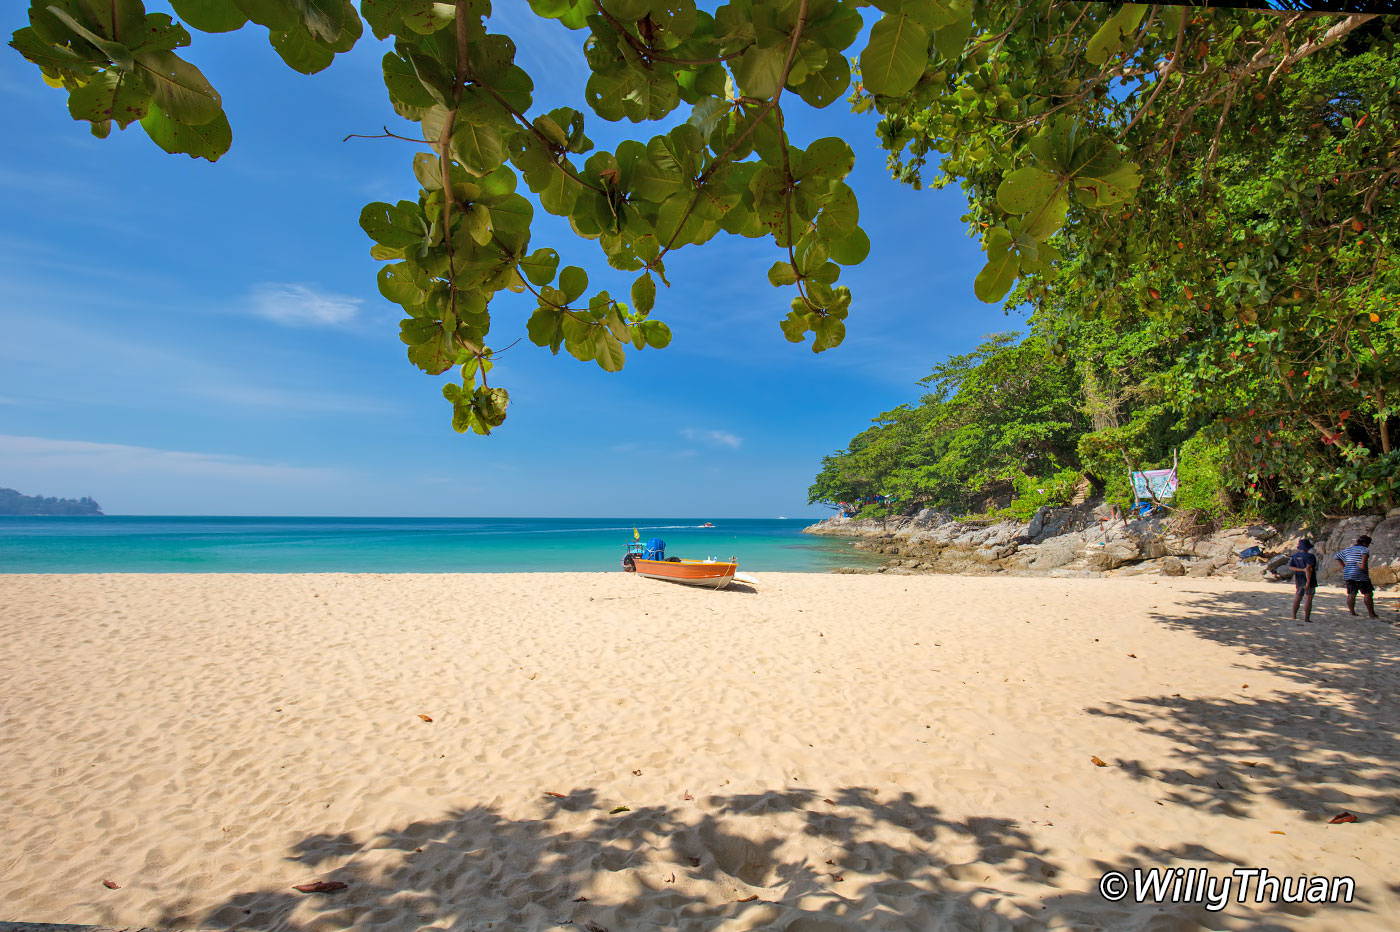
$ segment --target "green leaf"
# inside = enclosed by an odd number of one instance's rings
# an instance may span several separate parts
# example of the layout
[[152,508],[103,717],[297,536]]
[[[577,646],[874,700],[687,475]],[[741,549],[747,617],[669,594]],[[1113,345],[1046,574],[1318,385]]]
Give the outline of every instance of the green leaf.
[[74,17],[70,11],[57,5],[49,5],[46,9],[49,14],[61,23],[72,35],[80,38],[96,48],[121,70],[129,70],[133,66],[131,52],[126,44],[107,37],[97,31],[104,28],[93,23],[93,28],[89,28],[89,24]]
[[290,29],[297,21],[297,16],[294,8],[284,0],[234,0],[236,6],[252,21],[271,30],[281,30]]
[[598,332],[595,341],[595,354],[593,358],[604,371],[615,372],[623,368],[625,361],[625,352],[618,338],[610,330],[594,328]]
[[139,122],[151,140],[167,152],[187,154],[194,157],[215,161],[229,149],[232,140],[231,129],[221,110],[215,119],[199,125],[190,125],[170,119],[159,107],[153,106]]
[[1141,181],[1136,165],[1122,156],[1113,142],[1105,137],[1093,137],[1082,145],[1075,155],[1077,166],[1074,181],[1075,189],[1081,200],[1089,206],[1098,207],[1110,206],[1123,203],[1131,199]]
[[419,305],[423,303],[425,295],[412,266],[405,261],[382,267],[377,276],[378,288],[382,295],[391,302],[406,307]]
[[198,30],[209,33],[217,33],[237,30],[247,22],[248,17],[233,0],[170,0],[171,6],[182,22]]
[[815,354],[837,346],[844,340],[846,329],[844,321],[834,316],[824,316],[819,318],[814,329],[814,337],[812,350]]
[[426,224],[417,205],[405,201],[393,206],[383,202],[374,202],[361,209],[360,224],[365,232],[379,244],[393,248],[416,245],[422,242],[428,232]]
[[582,268],[574,266],[564,267],[559,277],[559,287],[565,296],[563,303],[567,304],[571,303],[584,293],[587,288],[588,282],[588,275]]
[[712,96],[707,96],[699,99],[693,106],[689,122],[693,126],[699,131],[703,140],[708,140],[719,123],[721,117],[727,113],[730,107],[729,102],[721,98]]
[[478,174],[484,174],[502,165],[509,153],[495,125],[466,122],[454,127],[452,135],[452,148],[458,159],[470,170]]
[[86,85],[73,89],[69,96],[69,111],[75,120],[86,120],[94,122],[113,121],[123,129],[132,122],[141,119],[148,111],[152,93],[141,72],[126,72],[110,69],[101,73]]
[[768,279],[775,288],[794,284],[798,281],[797,271],[791,263],[784,261],[778,261],[773,264],[768,273]]
[[557,309],[541,307],[532,314],[527,323],[527,333],[532,343],[539,346],[548,346],[556,355],[563,338],[562,321],[565,314]]
[[513,194],[488,203],[492,228],[502,235],[518,234],[528,234],[533,217],[533,207],[528,199]]
[[1140,4],[1124,4],[1111,15],[1089,41],[1085,49],[1085,59],[1093,65],[1104,65],[1109,58],[1118,54],[1128,34],[1136,30],[1148,9],[1148,5]]
[[529,281],[537,286],[543,286],[549,284],[553,279],[560,260],[558,253],[553,248],[541,248],[536,250],[529,256],[520,260],[519,264]]
[[793,173],[797,179],[817,178],[833,180],[844,179],[854,167],[855,155],[849,144],[844,140],[837,137],[824,137],[814,141],[802,155]]
[[969,7],[962,11],[957,20],[936,30],[934,37],[934,47],[943,58],[950,61],[956,61],[962,54],[968,38],[974,29],[973,10]]
[[392,52],[385,54],[382,63],[384,82],[392,100],[415,108],[427,108],[433,106],[434,98],[423,85],[411,63]]
[[643,321],[636,325],[641,332],[647,344],[654,348],[661,349],[666,347],[670,343],[672,336],[670,329],[666,324],[660,321],[648,319]]
[[471,237],[478,245],[484,245],[490,242],[492,238],[491,212],[485,205],[478,203],[473,205],[467,210],[465,220]]
[[322,71],[330,65],[334,59],[334,53],[298,22],[288,30],[271,30],[269,36],[271,44],[278,54],[289,67],[302,74],[312,74]]
[[149,76],[154,94],[154,109],[159,109],[168,119],[191,126],[202,125],[223,117],[222,105],[219,95],[195,66],[169,51],[149,51],[136,54],[136,66]]
[[734,64],[734,73],[740,89],[744,95],[760,99],[771,98],[779,91],[787,49],[782,46],[754,46],[743,53]]
[[881,18],[872,29],[869,42],[860,57],[861,73],[864,85],[870,93],[888,96],[900,96],[912,89],[922,75],[927,64],[930,35],[928,29],[914,18],[904,14],[888,14]]
[[653,310],[656,293],[656,284],[650,273],[646,273],[636,279],[631,288],[631,295],[632,303],[636,310],[645,313]]
[[798,95],[812,107],[823,108],[842,97],[850,86],[850,67],[846,57],[835,54],[820,71],[810,74],[795,90]]
[[1062,181],[1054,175],[1032,166],[1025,166],[1005,175],[996,192],[997,202],[1002,209],[1011,214],[1023,214],[1047,203],[1059,190]]
[[992,229],[986,239],[988,262],[974,279],[974,292],[979,299],[988,303],[994,303],[1002,299],[1010,290],[1015,281],[1019,268],[1018,256],[1011,250],[1012,239],[1008,231],[1000,227]]
[[284,0],[299,13],[299,18],[306,31],[315,39],[328,43],[334,42],[340,35],[345,22],[346,6],[342,0]]
[[851,232],[841,239],[831,242],[828,247],[830,256],[835,261],[848,266],[859,264],[867,258],[870,250],[870,242],[866,233],[857,226]]

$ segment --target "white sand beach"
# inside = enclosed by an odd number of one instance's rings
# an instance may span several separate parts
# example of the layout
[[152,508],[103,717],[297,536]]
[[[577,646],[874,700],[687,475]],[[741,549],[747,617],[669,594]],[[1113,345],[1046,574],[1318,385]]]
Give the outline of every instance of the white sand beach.
[[[758,587],[706,592],[614,573],[461,575],[0,575],[0,920],[183,928],[453,930],[777,929],[798,932],[865,929],[1396,930],[1400,920],[1400,627],[1347,616],[1340,591],[1323,589],[1311,626],[1287,619],[1292,587],[1190,578],[1059,579],[763,573]],[[1351,903],[1229,903],[1218,912],[1199,902],[1110,902],[1098,889],[1106,870],[1201,868],[1215,878],[1257,867],[1276,877],[1352,878]],[[293,889],[319,880],[345,886],[322,894]]]

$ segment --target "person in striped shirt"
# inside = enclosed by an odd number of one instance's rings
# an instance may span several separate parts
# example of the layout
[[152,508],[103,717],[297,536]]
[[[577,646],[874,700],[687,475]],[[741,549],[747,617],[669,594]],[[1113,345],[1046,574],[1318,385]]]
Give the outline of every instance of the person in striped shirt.
[[1361,593],[1370,618],[1375,619],[1379,617],[1375,612],[1373,600],[1374,587],[1369,577],[1369,546],[1372,539],[1367,535],[1363,535],[1358,538],[1357,543],[1336,553],[1334,559],[1343,566],[1343,575],[1347,590],[1347,603],[1349,612],[1356,616],[1355,603],[1357,592]]

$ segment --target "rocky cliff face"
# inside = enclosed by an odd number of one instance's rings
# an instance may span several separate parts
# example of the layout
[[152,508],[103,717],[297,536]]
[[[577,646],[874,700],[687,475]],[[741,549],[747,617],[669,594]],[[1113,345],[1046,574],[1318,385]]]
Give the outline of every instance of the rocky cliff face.
[[[1300,536],[1310,536],[1316,543],[1321,583],[1341,583],[1341,568],[1332,556],[1364,534],[1371,535],[1371,577],[1378,586],[1400,583],[1400,508],[1385,516],[1375,515],[1330,521],[1320,528],[1262,525],[1228,529],[1202,537],[1176,530],[1168,519],[1158,516],[1134,520],[1113,516],[1107,507],[1091,502],[1076,506],[1040,509],[1029,523],[958,521],[949,515],[925,509],[915,516],[877,520],[832,517],[806,529],[807,533],[858,538],[857,548],[889,556],[891,561],[878,572],[1078,576],[1159,574],[1173,576],[1231,575],[1241,579],[1258,579],[1285,562]],[[1241,556],[1251,548],[1259,548],[1259,556]]]

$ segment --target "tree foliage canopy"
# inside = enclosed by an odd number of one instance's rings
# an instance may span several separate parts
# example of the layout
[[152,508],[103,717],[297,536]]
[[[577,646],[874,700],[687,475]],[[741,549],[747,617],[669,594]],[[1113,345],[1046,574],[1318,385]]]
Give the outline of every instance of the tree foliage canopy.
[[[897,176],[914,185],[960,183],[970,198],[968,221],[988,254],[975,286],[983,300],[1025,302],[1048,326],[1043,335],[1052,351],[1071,351],[1066,335],[1090,322],[1107,322],[1126,339],[1148,318],[1184,338],[1170,348],[1176,360],[1159,381],[1173,416],[1205,423],[1231,450],[1235,479],[1260,496],[1279,493],[1299,503],[1371,506],[1400,496],[1400,455],[1394,443],[1400,387],[1400,268],[1395,257],[1400,220],[1400,67],[1395,20],[1363,14],[1325,16],[1163,6],[1082,4],[1048,0],[1033,7],[976,2],[967,43],[932,46],[924,77],[902,96],[861,87],[855,103],[883,114],[879,130]],[[1128,453],[1153,419],[1141,414],[1089,444],[1103,453]]]
[[[778,253],[768,280],[794,293],[782,331],[817,352],[841,343],[852,298],[839,276],[870,250],[847,177],[855,156],[847,141],[829,137],[795,145],[783,116],[795,97],[818,109],[844,98],[883,115],[878,132],[897,176],[913,185],[961,183],[971,201],[967,221],[988,255],[972,286],[982,300],[1026,302],[1042,323],[1034,338],[1054,355],[1085,344],[1077,329],[1105,324],[1129,345],[1150,331],[1152,352],[1169,354],[1154,412],[1121,408],[1124,392],[1086,376],[1109,421],[1077,454],[1091,474],[1106,457],[1145,454],[1164,423],[1202,423],[1228,442],[1240,474],[1257,487],[1283,483],[1295,500],[1384,500],[1400,491],[1396,428],[1400,210],[1400,74],[1394,21],[1384,17],[1042,0],[1023,4],[962,0],[734,0],[701,10],[693,0],[529,0],[534,13],[584,35],[587,106],[604,121],[660,125],[664,132],[596,152],[582,113],[566,107],[541,113],[511,37],[488,31],[490,0],[284,0],[170,0],[179,22],[134,0],[35,0],[10,44],[68,92],[69,111],[101,136],[136,122],[164,150],[217,160],[233,138],[217,92],[182,54],[192,35],[260,26],[290,68],[315,73],[369,31],[394,42],[382,65],[391,108],[420,127],[416,199],[366,205],[359,219],[380,261],[379,291],[406,311],[400,330],[411,362],[434,375],[458,367],[462,383],[445,386],[456,429],[486,433],[504,421],[509,395],[489,382],[491,302],[502,290],[533,293],[538,305],[526,328],[533,343],[616,371],[631,348],[665,347],[671,331],[652,314],[671,252],[726,233],[771,241]],[[626,300],[589,287],[589,275],[531,239],[536,205],[597,243],[610,267],[637,274]]]
[[[504,420],[509,395],[489,382],[491,302],[502,290],[532,292],[539,303],[526,328],[532,342],[614,371],[622,367],[629,342],[635,350],[669,344],[668,326],[651,316],[671,252],[725,233],[771,240],[779,252],[768,279],[796,291],[782,328],[788,339],[823,350],[841,343],[852,295],[838,282],[842,267],[861,262],[870,250],[855,195],[844,180],[855,162],[850,144],[833,136],[794,146],[783,113],[795,97],[818,109],[842,100],[851,85],[848,51],[864,25],[857,3],[836,0],[732,0],[707,13],[690,0],[530,0],[535,14],[586,34],[587,104],[603,120],[669,124],[664,133],[595,152],[583,114],[569,108],[535,112],[532,78],[517,64],[514,40],[488,31],[489,0],[363,0],[358,11],[349,0],[170,0],[181,21],[146,11],[142,0],[32,0],[29,26],[17,30],[11,44],[69,94],[69,111],[101,136],[135,122],[164,150],[215,160],[229,148],[232,134],[218,94],[197,68],[175,51],[191,44],[189,29],[220,33],[252,23],[267,29],[274,49],[295,71],[320,71],[369,29],[394,44],[383,60],[383,77],[393,111],[421,126],[422,151],[411,159],[418,198],[365,206],[359,223],[373,241],[381,294],[405,310],[400,332],[412,363],[434,375],[459,366],[463,384],[445,386],[457,429],[487,433]],[[891,89],[912,86],[924,69],[924,49],[890,25],[915,21],[925,33],[945,16],[941,4],[927,3],[880,21],[860,60]],[[611,267],[638,273],[625,300],[591,288],[584,268],[560,265],[557,251],[531,242],[535,204],[598,244]]]

